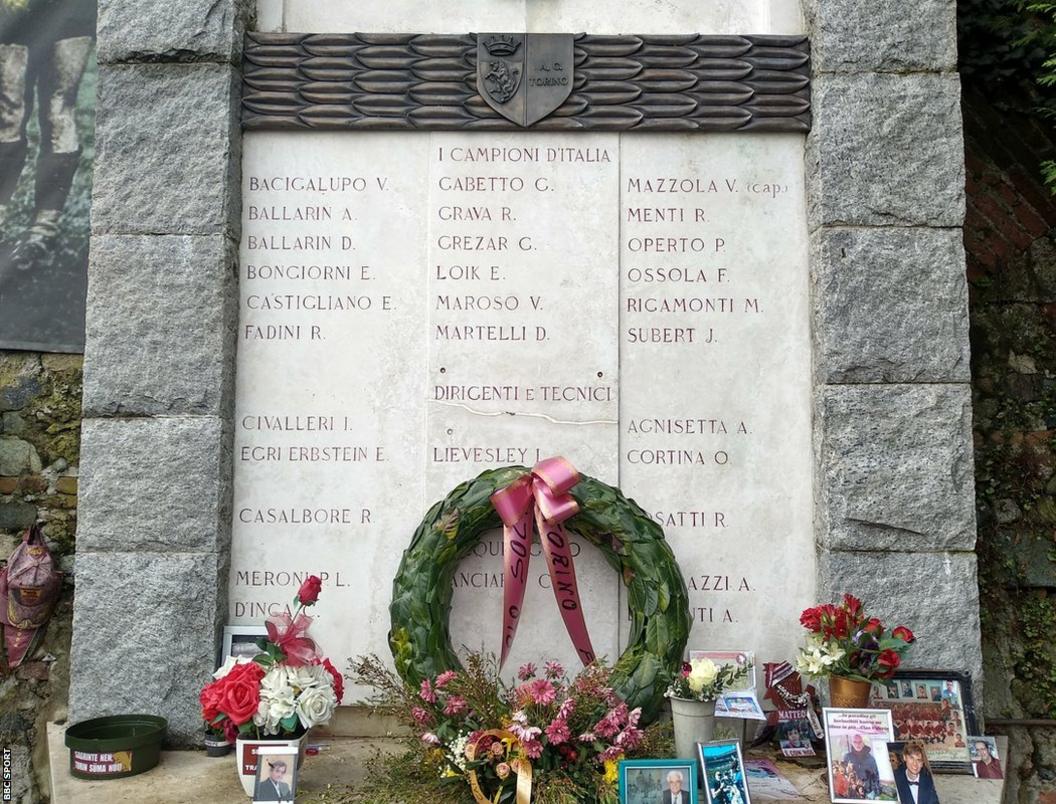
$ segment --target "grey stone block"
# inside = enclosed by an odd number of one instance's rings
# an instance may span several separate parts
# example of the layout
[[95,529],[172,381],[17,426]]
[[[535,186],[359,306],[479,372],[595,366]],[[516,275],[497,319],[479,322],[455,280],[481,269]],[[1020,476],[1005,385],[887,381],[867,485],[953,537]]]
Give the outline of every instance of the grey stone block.
[[0,441],[0,476],[17,476],[25,474],[38,473],[43,469],[41,460],[34,446],[30,443],[14,436],[1,436]]
[[962,236],[960,229],[883,227],[867,229],[855,228],[816,229],[812,237],[812,272],[815,310],[814,331],[816,372],[819,383],[884,382],[970,382],[968,297]]
[[965,209],[965,179],[959,79],[956,75],[918,74],[899,75],[870,73],[849,75],[821,74],[814,79],[812,92],[813,126],[807,145],[808,209],[811,229],[824,225],[921,225],[954,227],[962,225]]
[[98,56],[101,63],[121,61],[233,61],[239,57],[250,4],[244,0],[183,0],[173,3],[158,3],[153,0],[98,0]]
[[146,551],[227,551],[230,541],[232,465],[229,429],[216,417],[176,417],[147,419],[87,419],[83,421],[79,492],[78,550],[96,552],[141,550]]
[[100,71],[96,129],[96,156],[93,193],[92,233],[197,234],[237,234],[240,199],[239,174],[240,148],[237,71],[229,65],[205,64],[145,64],[141,65],[101,65]]
[[33,504],[18,500],[14,500],[10,502],[0,502],[0,530],[19,530],[33,525],[37,516],[37,508]]
[[70,722],[114,714],[138,712],[161,715],[169,720],[169,740],[178,745],[200,744],[203,730],[197,695],[214,668],[218,629],[226,615],[227,570],[216,554],[86,553],[79,544],[77,586],[74,611],[71,655]]
[[[913,631],[918,640],[904,659],[905,667],[965,670],[977,681],[981,681],[982,663],[980,643],[979,598],[975,555],[971,553],[894,553],[832,552],[823,550],[819,553],[818,574],[818,599],[836,601],[845,591],[857,595],[866,602],[868,611],[890,625],[904,624]],[[974,690],[976,702],[982,703],[981,690]]]
[[956,1],[952,0],[919,0],[910,7],[899,0],[875,0],[865,3],[854,0],[806,0],[804,7],[811,38],[813,68],[815,72],[887,72],[956,70],[957,60]]
[[815,415],[815,448],[818,464],[816,520],[821,544],[832,549],[874,551],[972,550],[976,541],[970,386],[966,385],[934,385],[830,386],[819,389]]
[[222,415],[233,403],[235,332],[237,324],[237,247],[223,235],[197,236],[96,235],[92,241],[87,310],[83,409],[86,416],[111,415],[205,414]]

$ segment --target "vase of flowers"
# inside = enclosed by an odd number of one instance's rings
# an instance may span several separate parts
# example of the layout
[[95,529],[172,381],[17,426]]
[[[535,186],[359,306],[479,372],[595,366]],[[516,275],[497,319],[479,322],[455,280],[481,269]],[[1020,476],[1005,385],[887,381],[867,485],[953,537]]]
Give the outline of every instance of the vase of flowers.
[[880,619],[866,615],[862,601],[846,593],[841,604],[825,604],[804,610],[799,621],[809,632],[806,646],[802,648],[796,662],[796,667],[802,674],[829,679],[830,701],[835,707],[862,708],[867,707],[873,681],[890,679],[901,663],[902,658],[915,638],[910,628],[900,625],[889,631]]
[[247,796],[253,794],[257,749],[266,745],[295,745],[299,747],[298,766],[303,759],[308,733],[314,726],[328,723],[343,694],[343,678],[330,661],[321,655],[317,646],[307,633],[312,620],[304,610],[316,603],[321,590],[321,579],[311,575],[302,584],[294,601],[295,611],[266,619],[267,636],[259,641],[260,652],[254,657],[228,657],[200,693],[203,720],[209,729],[221,732],[236,744],[236,769]]
[[746,680],[751,665],[726,664],[719,666],[709,659],[703,658],[686,662],[665,693],[671,702],[676,753],[679,758],[696,758],[696,742],[709,742],[713,739],[716,701],[724,691]]
[[640,726],[641,710],[628,707],[611,686],[612,669],[595,662],[570,679],[558,662],[522,665],[513,684],[504,681],[493,657],[470,652],[459,669],[425,675],[419,686],[409,686],[375,656],[356,659],[351,676],[358,684],[375,689],[372,707],[401,719],[413,730],[403,753],[395,753],[367,768],[367,776],[357,792],[369,801],[454,801],[503,802],[537,801],[618,804],[618,764],[624,758],[670,755],[670,742],[662,725]]

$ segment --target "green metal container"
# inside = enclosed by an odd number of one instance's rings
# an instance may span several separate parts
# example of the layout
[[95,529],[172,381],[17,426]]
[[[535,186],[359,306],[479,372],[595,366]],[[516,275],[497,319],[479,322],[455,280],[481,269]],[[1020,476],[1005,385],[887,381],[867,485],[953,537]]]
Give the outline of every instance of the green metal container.
[[70,773],[75,777],[83,779],[113,779],[129,777],[148,771],[157,765],[167,726],[167,719],[153,715],[136,714],[102,717],[89,720],[70,726],[65,733],[65,744],[70,750]]

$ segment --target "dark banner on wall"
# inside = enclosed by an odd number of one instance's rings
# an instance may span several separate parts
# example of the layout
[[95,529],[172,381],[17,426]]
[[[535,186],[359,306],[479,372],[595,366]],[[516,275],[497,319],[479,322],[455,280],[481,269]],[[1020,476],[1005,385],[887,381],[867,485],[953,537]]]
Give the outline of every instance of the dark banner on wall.
[[66,352],[83,352],[94,128],[96,0],[0,0],[0,348]]

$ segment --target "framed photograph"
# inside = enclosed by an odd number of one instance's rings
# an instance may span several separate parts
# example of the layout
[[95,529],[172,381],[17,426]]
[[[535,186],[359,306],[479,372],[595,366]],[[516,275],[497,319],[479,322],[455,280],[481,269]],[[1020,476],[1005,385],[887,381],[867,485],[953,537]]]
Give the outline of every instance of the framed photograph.
[[811,736],[813,732],[811,723],[803,714],[802,710],[778,711],[778,732],[779,746],[784,756],[792,757],[801,756],[814,756],[815,752],[811,740]]
[[739,741],[720,741],[718,742],[698,743],[698,755],[704,779],[704,788],[707,804],[751,804],[744,764]]
[[230,656],[252,658],[261,652],[257,641],[262,637],[267,637],[266,627],[262,625],[224,625],[220,662],[221,665]]
[[697,804],[697,762],[691,759],[662,759],[658,760],[623,760],[619,766],[619,786],[620,804]]
[[297,746],[278,746],[269,748],[259,747],[257,753],[257,767],[253,799],[254,804],[258,802],[286,802],[292,804],[296,795],[297,781],[297,756],[299,750]]
[[930,670],[907,670],[897,672],[890,683],[874,683],[871,693],[870,707],[889,710],[892,714],[896,740],[903,742],[913,740],[921,742],[927,750],[930,768],[937,773],[972,774],[968,735],[977,730],[975,708],[972,696],[970,676],[961,672]]
[[1001,764],[995,737],[969,735],[968,740],[971,760],[975,777],[985,779],[1003,779],[1004,775]]
[[828,775],[831,801],[840,804],[854,804],[877,801],[898,802],[896,783],[886,744],[895,741],[891,711],[875,709],[823,708],[823,721],[828,751]]

